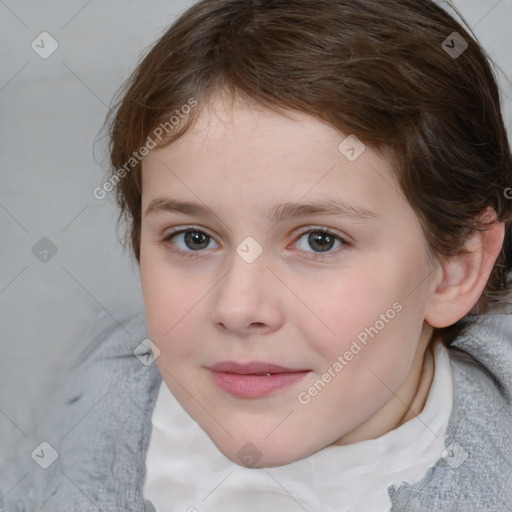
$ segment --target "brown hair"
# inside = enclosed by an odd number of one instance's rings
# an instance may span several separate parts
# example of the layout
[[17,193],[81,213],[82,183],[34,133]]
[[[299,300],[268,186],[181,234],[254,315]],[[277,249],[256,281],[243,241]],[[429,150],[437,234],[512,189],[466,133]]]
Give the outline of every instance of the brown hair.
[[[486,229],[479,217],[489,206],[496,210],[498,221],[506,224],[506,239],[484,291],[473,312],[485,313],[506,292],[512,262],[510,221],[512,204],[504,192],[512,183],[512,158],[500,106],[499,91],[484,50],[454,18],[430,0],[202,0],[184,12],[148,52],[121,91],[122,96],[112,114],[109,125],[111,172],[121,213],[130,223],[131,246],[138,262],[140,255],[141,204],[141,162],[132,158],[153,137],[158,126],[170,127],[170,115],[181,120],[158,141],[157,148],[176,140],[191,127],[212,94],[221,91],[240,95],[277,112],[293,110],[309,114],[348,134],[354,134],[367,145],[390,156],[399,185],[420,220],[430,251],[440,259],[457,254],[471,229]],[[469,324],[466,317],[450,327],[441,330],[447,345]],[[455,45],[452,32],[458,32],[458,43],[469,45],[459,56],[446,50]],[[184,109],[192,97],[200,107]]]

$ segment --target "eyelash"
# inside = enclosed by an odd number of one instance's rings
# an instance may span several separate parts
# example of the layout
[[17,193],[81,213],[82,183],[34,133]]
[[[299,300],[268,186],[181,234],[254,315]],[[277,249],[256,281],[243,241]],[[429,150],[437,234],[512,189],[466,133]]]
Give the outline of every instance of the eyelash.
[[[296,240],[298,241],[304,235],[310,233],[320,233],[330,235],[336,240],[342,243],[341,247],[351,245],[343,237],[325,228],[315,228],[309,227],[298,234]],[[171,240],[177,235],[189,232],[197,232],[205,235],[210,239],[214,238],[207,233],[193,226],[189,226],[189,227],[178,229],[167,234],[162,241],[171,246]],[[203,256],[199,254],[205,250],[189,251],[184,251],[180,249],[173,249],[171,251],[175,253],[179,253],[181,257],[188,258],[197,258]],[[333,253],[331,249],[325,253],[316,252],[311,252],[307,251],[313,259],[321,260],[332,255]]]

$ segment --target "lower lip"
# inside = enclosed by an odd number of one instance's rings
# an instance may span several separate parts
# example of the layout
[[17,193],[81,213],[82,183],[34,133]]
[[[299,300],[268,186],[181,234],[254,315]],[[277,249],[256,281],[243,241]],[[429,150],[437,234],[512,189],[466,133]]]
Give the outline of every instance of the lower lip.
[[256,398],[268,395],[278,390],[291,385],[302,379],[310,371],[272,374],[270,376],[264,375],[247,375],[223,372],[211,371],[212,378],[220,388],[234,396],[245,398]]

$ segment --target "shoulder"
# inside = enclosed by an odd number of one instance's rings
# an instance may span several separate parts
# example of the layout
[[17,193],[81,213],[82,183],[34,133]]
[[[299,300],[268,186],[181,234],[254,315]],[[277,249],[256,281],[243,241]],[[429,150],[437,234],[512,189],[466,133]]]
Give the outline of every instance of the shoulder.
[[474,319],[473,323],[462,336],[455,341],[449,350],[453,379],[453,408],[448,427],[445,444],[446,449],[442,457],[420,482],[390,490],[394,505],[393,511],[408,510],[442,510],[462,511],[473,510],[484,510],[500,512],[512,511],[512,315],[486,315]]
[[504,402],[512,404],[512,315],[481,315],[472,317],[474,322],[461,337],[455,340],[452,346],[451,357],[460,366],[465,367],[467,372],[480,376],[489,384],[489,379],[493,382],[493,386],[486,386],[487,390],[491,388],[496,395],[501,395]]
[[[147,356],[150,352],[146,320],[143,312],[128,318],[117,320],[105,316],[94,325],[84,337],[87,341],[74,353],[69,355],[67,362],[63,365],[47,408],[41,428],[62,429],[70,427],[76,419],[77,414],[99,407],[103,401],[112,402],[121,399],[123,389],[132,389],[138,385],[139,381],[154,377],[154,372],[148,371]],[[52,411],[56,407],[66,411],[59,419]],[[156,365],[152,364],[150,370],[155,369]],[[57,421],[62,421],[59,427]]]
[[[20,449],[20,456],[26,463],[17,470],[25,477],[4,499],[5,512],[15,511],[20,500],[26,504],[25,510],[39,510],[47,501],[50,508],[76,510],[88,509],[93,503],[105,505],[111,497],[130,496],[131,506],[136,502],[136,485],[144,475],[137,474],[146,467],[135,459],[144,450],[150,435],[150,417],[161,378],[157,366],[151,358],[145,316],[141,314],[118,322],[106,317],[89,331],[86,344],[71,357],[59,373],[59,378],[44,413],[39,419],[36,438],[28,439]],[[49,453],[56,460],[47,468],[39,467],[29,454],[39,445],[47,457]]]

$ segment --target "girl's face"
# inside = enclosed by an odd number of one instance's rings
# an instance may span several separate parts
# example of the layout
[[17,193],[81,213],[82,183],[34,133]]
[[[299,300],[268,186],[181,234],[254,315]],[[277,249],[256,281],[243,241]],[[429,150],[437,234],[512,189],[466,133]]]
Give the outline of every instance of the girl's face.
[[431,266],[419,221],[402,193],[385,158],[310,116],[294,112],[293,120],[237,100],[233,105],[216,95],[189,133],[167,147],[151,151],[143,163],[142,224],[140,270],[150,338],[161,352],[156,361],[166,384],[192,418],[196,420],[226,457],[240,464],[256,467],[283,465],[305,457],[331,444],[346,444],[379,436],[401,424],[418,388],[425,348],[433,329],[424,322],[426,308],[435,288],[436,270]]

